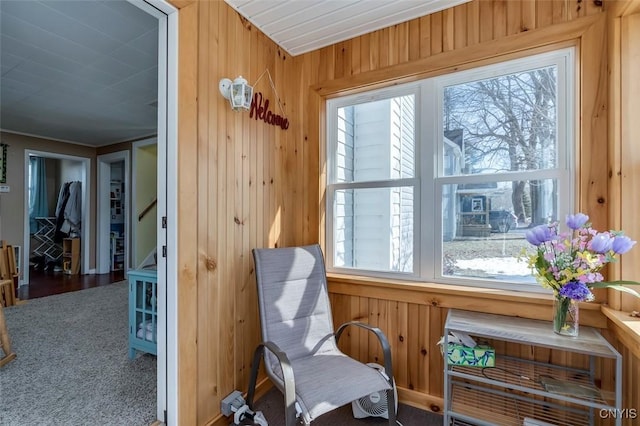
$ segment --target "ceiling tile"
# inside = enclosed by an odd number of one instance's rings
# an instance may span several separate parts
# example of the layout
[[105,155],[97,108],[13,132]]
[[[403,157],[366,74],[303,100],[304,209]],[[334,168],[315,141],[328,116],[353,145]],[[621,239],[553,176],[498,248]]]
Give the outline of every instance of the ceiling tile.
[[140,22],[133,21],[129,15],[136,13],[132,9],[131,5],[124,5],[125,9],[120,10],[126,11],[128,15],[124,15],[116,9],[107,5],[103,2],[79,1],[75,1],[65,1],[45,2],[46,6],[58,12],[63,14],[76,21],[120,43],[126,43],[138,37],[143,34],[151,28],[157,28],[157,19],[145,13],[141,15],[135,14],[140,18]]
[[11,69],[21,63],[24,59],[19,56],[14,55],[3,49],[1,49],[2,46],[0,45],[0,65],[4,68]]
[[[41,90],[41,86],[32,84],[27,81],[23,81],[18,79],[14,79],[11,71],[5,75],[3,75],[1,88],[4,94],[5,90],[24,94],[23,99]],[[2,97],[2,101],[5,105],[11,102],[15,102],[16,97],[14,95],[11,99]]]
[[44,31],[52,35],[66,39],[91,50],[102,52],[108,52],[118,45],[117,41],[95,30],[91,27],[83,24],[46,6],[49,2],[25,1],[20,2],[10,1],[2,4],[2,14],[20,21],[23,30],[21,33],[19,28],[13,28],[9,30],[14,32],[16,38],[26,37],[24,31],[34,31],[37,27],[39,32],[32,36],[40,37],[40,32]]
[[[56,35],[8,15],[2,14],[0,25],[3,37],[7,38],[7,44],[10,40],[15,44],[23,46],[12,53],[24,55],[23,50],[29,51],[35,48],[63,57],[81,64],[86,64],[91,62],[100,57],[99,53],[78,43]],[[0,1],[1,5],[5,1]]]
[[158,33],[157,29],[152,29],[147,32],[139,37],[127,43],[130,46],[155,58],[158,53]]
[[147,104],[157,99],[158,20],[125,0],[41,1],[14,1],[0,0],[0,56],[2,75],[0,83],[0,124],[3,130],[30,134],[56,139],[96,145],[104,145],[154,134],[157,124],[157,110]]
[[157,66],[157,54],[153,55],[145,53],[128,45],[122,45],[110,54],[111,57],[116,59],[118,62],[123,63],[136,70],[142,70]]

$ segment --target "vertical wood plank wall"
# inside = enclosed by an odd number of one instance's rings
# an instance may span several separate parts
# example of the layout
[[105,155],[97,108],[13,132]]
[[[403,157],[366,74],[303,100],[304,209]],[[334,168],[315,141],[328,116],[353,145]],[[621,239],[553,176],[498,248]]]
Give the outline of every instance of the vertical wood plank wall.
[[[393,78],[399,68],[465,52],[495,55],[495,41],[516,39],[531,31],[544,29],[550,44],[555,33],[573,27],[573,23],[598,17],[604,10],[590,1],[544,0],[474,1],[296,57],[289,56],[222,1],[186,2],[180,13],[180,37],[186,36],[189,44],[181,40],[180,86],[179,163],[179,334],[179,388],[180,424],[205,424],[220,420],[220,400],[235,389],[246,390],[252,353],[260,338],[251,248],[313,243],[321,240],[322,208],[321,178],[326,171],[321,160],[322,109],[318,99],[323,88],[337,81],[373,86]],[[380,326],[392,337],[395,360],[393,365],[403,401],[437,410],[442,402],[442,361],[434,344],[440,336],[448,308],[424,302],[415,303],[390,297],[367,297],[334,291],[331,295],[336,323],[357,318]],[[608,203],[599,208],[598,196],[607,197],[608,169],[596,165],[607,156],[607,144],[595,145],[595,138],[607,138],[607,115],[598,112],[607,108],[606,65],[601,63],[604,41],[593,36],[597,52],[582,52],[589,66],[598,69],[583,86],[590,88],[583,101],[591,105],[582,137],[581,207],[589,207],[596,225],[605,226],[608,222]],[[287,131],[250,118],[248,112],[233,112],[218,90],[218,80],[243,75],[252,85],[265,70],[269,70],[290,126]],[[353,332],[341,342],[345,350],[365,361],[375,361],[380,355],[369,337]],[[275,93],[266,74],[254,88],[270,100],[270,110],[281,115]],[[563,354],[534,354],[535,358],[562,358]],[[510,352],[529,353],[531,349],[515,347],[505,348]],[[637,371],[639,363],[637,357],[629,366]],[[583,363],[583,358],[560,361]]]

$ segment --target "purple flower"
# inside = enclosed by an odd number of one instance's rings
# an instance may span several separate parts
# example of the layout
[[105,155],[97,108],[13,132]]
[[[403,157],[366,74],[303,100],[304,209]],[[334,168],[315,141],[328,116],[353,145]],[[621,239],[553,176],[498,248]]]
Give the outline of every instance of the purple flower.
[[547,225],[539,225],[525,232],[525,237],[528,242],[534,246],[538,246],[543,243],[552,240],[553,236],[552,228]]
[[630,250],[637,241],[633,241],[628,237],[623,235],[619,235],[614,238],[612,244],[612,250],[617,254],[623,254]]
[[589,216],[582,213],[578,213],[574,215],[567,215],[566,218],[566,225],[571,229],[576,230],[580,228],[588,222]]
[[589,244],[589,248],[597,253],[606,253],[612,249],[613,240],[608,233],[597,233],[591,240]]
[[559,294],[564,297],[579,301],[588,301],[593,299],[593,295],[588,287],[583,283],[572,281],[566,284],[559,290]]

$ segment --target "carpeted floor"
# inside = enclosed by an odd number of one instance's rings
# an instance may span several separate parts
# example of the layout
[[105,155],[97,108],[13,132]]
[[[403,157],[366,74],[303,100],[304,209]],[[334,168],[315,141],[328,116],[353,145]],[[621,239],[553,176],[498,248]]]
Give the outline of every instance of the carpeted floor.
[[13,350],[18,357],[0,370],[0,425],[83,425],[87,424],[141,426],[150,424],[155,420],[156,404],[156,357],[149,355],[139,355],[133,360],[128,359],[128,294],[126,281],[106,286],[30,300],[24,304],[4,309]]
[[[371,418],[355,419],[353,416],[351,405],[349,404],[333,411],[325,414],[311,423],[314,426],[384,426],[388,425],[388,420],[381,418]],[[255,409],[263,412],[270,426],[284,426],[284,402],[282,394],[273,386],[263,397],[256,401],[255,405]],[[398,410],[397,419],[403,426],[441,426],[443,421],[443,416],[425,411],[403,404],[399,404]]]

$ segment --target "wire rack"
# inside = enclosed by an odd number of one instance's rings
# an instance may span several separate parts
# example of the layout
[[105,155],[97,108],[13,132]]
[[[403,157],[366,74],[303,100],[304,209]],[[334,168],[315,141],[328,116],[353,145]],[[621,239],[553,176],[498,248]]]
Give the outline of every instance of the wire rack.
[[504,386],[518,389],[523,388],[531,390],[535,393],[550,392],[581,403],[603,408],[613,404],[615,399],[613,392],[602,391],[594,385],[588,371],[502,356],[496,359],[496,368],[487,368],[452,366],[451,371],[454,376],[475,377],[489,380]]
[[[452,332],[462,332],[474,337],[544,348],[562,353],[576,353],[583,357],[579,368],[548,362],[541,362],[523,357],[507,356],[496,351],[495,367],[466,366],[447,364],[445,368],[444,386],[445,396],[445,422],[449,424],[483,426],[504,425],[543,424],[569,426],[601,424],[621,426],[620,418],[599,419],[602,413],[621,408],[622,398],[622,356],[592,327],[581,327],[580,337],[573,339],[560,338],[549,332],[549,322],[450,309],[444,329],[446,337]],[[615,360],[614,381],[615,391],[603,390],[595,382],[598,363],[606,359]],[[588,367],[584,365],[588,359]]]
[[452,408],[455,413],[453,417],[458,416],[462,421],[457,421],[453,424],[469,424],[464,421],[466,417],[484,421],[488,424],[510,426],[521,426],[526,418],[540,420],[554,425],[565,426],[587,425],[592,423],[590,410],[585,407],[574,406],[570,404],[563,405],[543,399],[537,399],[512,391],[508,391],[503,394],[493,389],[485,387],[482,388],[467,384],[454,383],[452,387]]

